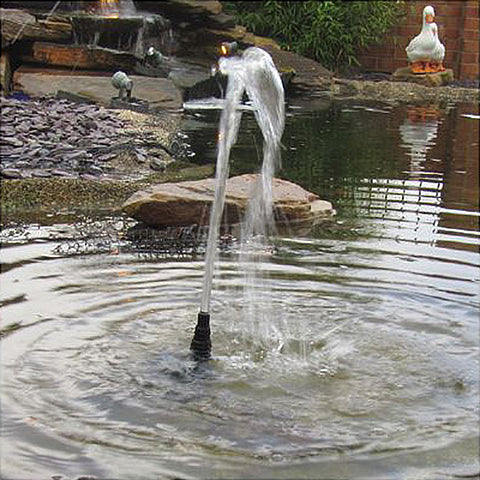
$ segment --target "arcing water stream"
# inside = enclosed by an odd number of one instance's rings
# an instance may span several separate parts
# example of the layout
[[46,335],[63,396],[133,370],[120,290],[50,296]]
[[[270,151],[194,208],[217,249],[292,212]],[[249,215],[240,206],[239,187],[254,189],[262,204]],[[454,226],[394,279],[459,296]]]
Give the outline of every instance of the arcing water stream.
[[[220,120],[216,169],[215,197],[211,212],[199,320],[208,321],[216,247],[225,198],[226,181],[228,177],[230,149],[236,140],[242,112],[238,108],[245,90],[252,103],[254,113],[263,135],[264,147],[262,170],[258,183],[255,187],[242,230],[242,245],[251,244],[254,239],[265,239],[268,233],[273,227],[272,183],[275,170],[280,160],[279,150],[285,122],[284,92],[281,79],[269,54],[261,49],[253,47],[246,50],[241,57],[221,58],[219,62],[220,72],[229,76],[224,109]],[[202,347],[196,339],[198,329],[191,348],[196,353],[202,352],[200,356],[209,356],[209,347]],[[254,270],[250,269],[247,284],[254,285]]]

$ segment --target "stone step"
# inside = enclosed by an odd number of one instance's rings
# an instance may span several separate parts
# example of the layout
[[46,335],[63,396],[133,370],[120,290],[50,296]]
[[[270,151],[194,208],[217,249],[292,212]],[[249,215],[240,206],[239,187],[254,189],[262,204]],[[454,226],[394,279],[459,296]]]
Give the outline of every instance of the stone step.
[[[52,96],[57,96],[59,91],[68,92],[74,96],[80,97],[109,107],[112,98],[118,96],[118,91],[113,86],[111,80],[111,74],[106,72],[78,71],[72,72],[71,70],[38,68],[22,66],[13,73],[14,90],[23,92],[33,97]],[[151,110],[176,110],[182,107],[182,99],[180,91],[171,80],[164,78],[154,78],[131,75],[133,82],[132,96],[148,102]]]
[[97,69],[114,71],[123,70],[133,70],[139,59],[131,53],[118,51],[100,47],[91,47],[84,45],[69,45],[44,42],[34,42],[32,55],[24,55],[19,58],[24,62],[35,63],[44,65],[68,67],[79,69]]

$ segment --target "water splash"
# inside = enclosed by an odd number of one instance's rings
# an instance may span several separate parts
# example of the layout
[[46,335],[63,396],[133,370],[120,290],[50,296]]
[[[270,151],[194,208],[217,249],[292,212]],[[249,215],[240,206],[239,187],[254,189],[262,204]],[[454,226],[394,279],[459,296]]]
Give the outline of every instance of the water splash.
[[103,16],[122,17],[126,17],[134,15],[138,12],[137,11],[133,0],[122,0],[118,1],[112,0],[100,0],[100,11]]
[[215,197],[211,213],[201,300],[201,312],[209,312],[216,246],[225,199],[225,191],[229,170],[229,158],[231,148],[236,141],[242,112],[239,108],[245,91],[252,103],[253,111],[264,138],[262,171],[252,191],[252,195],[242,227],[242,264],[245,265],[247,291],[245,297],[248,304],[247,315],[258,328],[261,324],[263,329],[255,328],[256,333],[262,331],[266,337],[272,333],[268,328],[265,330],[263,321],[268,314],[265,309],[266,299],[262,299],[262,313],[259,317],[258,303],[252,294],[255,289],[257,281],[258,261],[256,252],[263,250],[269,235],[274,231],[272,183],[275,170],[280,164],[280,142],[284,128],[285,117],[284,92],[281,78],[269,54],[260,48],[252,47],[245,51],[241,57],[220,58],[219,69],[221,73],[229,75],[224,108],[220,119],[216,171]]

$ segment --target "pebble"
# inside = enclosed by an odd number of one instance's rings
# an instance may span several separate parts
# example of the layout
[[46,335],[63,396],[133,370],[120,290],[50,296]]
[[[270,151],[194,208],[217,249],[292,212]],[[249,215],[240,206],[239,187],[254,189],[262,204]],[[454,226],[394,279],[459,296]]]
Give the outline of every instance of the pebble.
[[102,168],[96,166],[92,166],[88,168],[88,173],[94,175],[101,175],[103,172]]
[[45,170],[34,170],[30,173],[33,177],[42,178],[47,178],[51,177],[51,173],[49,171]]
[[157,158],[153,157],[150,162],[150,168],[153,170],[159,171],[163,171],[166,169],[167,163],[164,161]]
[[66,177],[73,177],[74,175],[70,173],[63,170],[57,169],[55,169],[51,172],[53,176]]
[[2,168],[1,173],[2,177],[8,179],[18,179],[23,177],[21,170],[14,168]]
[[1,139],[2,144],[12,145],[18,147],[23,146],[23,142],[22,141],[12,137],[7,137],[2,135],[2,141]]

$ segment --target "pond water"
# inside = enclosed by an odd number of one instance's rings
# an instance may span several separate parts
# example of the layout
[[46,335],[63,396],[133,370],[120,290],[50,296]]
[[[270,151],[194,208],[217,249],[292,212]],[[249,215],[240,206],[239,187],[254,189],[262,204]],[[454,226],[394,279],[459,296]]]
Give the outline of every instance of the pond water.
[[[479,475],[479,312],[480,300],[478,146],[479,114],[477,105],[440,106],[393,106],[345,101],[331,104],[323,97],[289,101],[281,175],[333,202],[338,215],[306,232],[292,230],[279,233],[274,249],[258,254],[262,279],[256,292],[261,302],[267,302],[283,342],[264,346],[255,342],[244,314],[243,275],[235,242],[219,256],[212,298],[213,360],[195,365],[188,350],[198,312],[203,270],[203,255],[139,255],[121,244],[72,255],[68,248],[61,248],[82,225],[30,225],[25,236],[7,228],[3,231],[1,289],[2,308],[1,385],[2,424],[1,477],[6,479],[75,478],[81,475],[120,479],[185,478],[447,479]],[[185,115],[184,126],[199,162],[214,161],[217,112],[196,110]],[[262,143],[251,113],[244,113],[239,140],[232,154],[232,173],[257,171]]]

